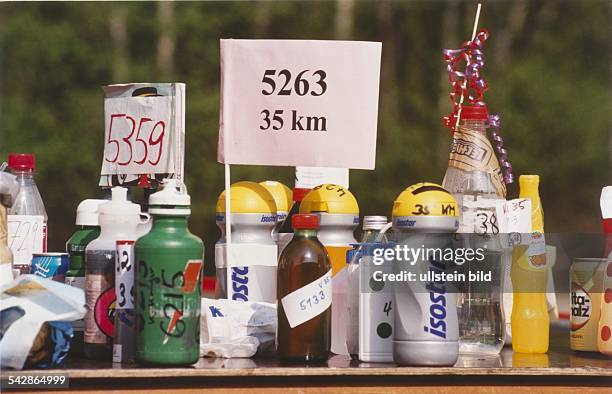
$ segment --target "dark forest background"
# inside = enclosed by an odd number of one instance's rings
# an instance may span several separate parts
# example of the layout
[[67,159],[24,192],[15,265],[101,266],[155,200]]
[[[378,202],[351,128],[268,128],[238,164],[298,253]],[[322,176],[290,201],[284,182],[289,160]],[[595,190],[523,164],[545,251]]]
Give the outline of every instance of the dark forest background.
[[[37,155],[37,181],[48,211],[50,251],[60,251],[74,229],[75,208],[80,200],[101,196],[98,184],[104,134],[102,84],[134,82],[185,82],[187,86],[187,141],[186,164],[187,184],[194,203],[190,229],[207,242],[207,264],[214,264],[210,247],[220,236],[214,222],[214,204],[223,187],[223,167],[216,162],[219,101],[219,38],[338,39],[382,41],[383,49],[379,111],[377,163],[375,171],[351,171],[351,189],[359,201],[362,214],[390,214],[393,200],[404,188],[418,181],[441,182],[446,167],[450,136],[439,120],[450,111],[449,86],[442,57],[442,48],[456,48],[471,35],[476,3],[471,1],[341,1],[275,2],[1,3],[0,13],[0,162],[11,152],[31,152]],[[484,98],[492,111],[502,114],[502,132],[516,176],[529,172],[540,175],[547,231],[600,232],[599,194],[602,186],[612,184],[611,83],[611,25],[612,7],[610,1],[543,1],[485,1],[479,25],[492,33],[485,45],[487,63],[483,73],[491,88]],[[234,166],[233,181],[274,179],[293,186],[293,168]],[[510,187],[508,198],[517,196],[517,186]]]

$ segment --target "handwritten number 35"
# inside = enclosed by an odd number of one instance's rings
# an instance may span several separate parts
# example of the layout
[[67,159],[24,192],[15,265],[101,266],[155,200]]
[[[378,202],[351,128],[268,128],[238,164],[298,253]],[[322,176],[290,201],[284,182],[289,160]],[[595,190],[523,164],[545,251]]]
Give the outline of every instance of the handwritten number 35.
[[[132,163],[141,165],[148,161],[149,164],[155,166],[160,162],[163,152],[163,142],[165,135],[165,121],[159,121],[152,126],[148,140],[140,137],[143,130],[143,125],[149,122],[154,122],[149,118],[141,118],[138,124],[138,130],[136,130],[136,120],[131,116],[124,114],[111,114],[107,143],[109,146],[113,144],[116,146],[114,158],[105,157],[105,161],[112,163],[116,163],[121,166],[126,166]],[[116,118],[122,118],[123,116],[131,126],[131,131],[127,136],[118,139],[113,137],[113,132],[117,130],[113,129],[113,124]],[[143,154],[141,158],[135,157],[132,142],[136,144],[140,143],[143,148]],[[120,156],[122,149],[124,145],[129,152],[126,160],[117,162]],[[159,147],[156,158],[149,157],[149,149],[159,144]],[[136,132],[136,137],[134,141],[131,139]],[[125,143],[120,144],[120,140]]]
[[[312,72],[312,76],[319,77],[314,83],[320,87],[319,91],[310,90],[310,82],[303,75],[311,70],[303,70],[297,75],[293,84],[293,91],[299,96],[303,96],[309,93],[313,96],[321,96],[327,91],[327,83],[324,81],[327,75],[325,71],[319,70]],[[277,95],[291,95],[292,91],[291,82],[292,76],[290,70],[284,69],[278,72],[278,79],[282,86]],[[262,89],[262,95],[271,95],[275,93],[277,87],[276,80],[272,77],[276,75],[276,70],[265,70],[262,80],[262,83],[269,85],[269,89]]]

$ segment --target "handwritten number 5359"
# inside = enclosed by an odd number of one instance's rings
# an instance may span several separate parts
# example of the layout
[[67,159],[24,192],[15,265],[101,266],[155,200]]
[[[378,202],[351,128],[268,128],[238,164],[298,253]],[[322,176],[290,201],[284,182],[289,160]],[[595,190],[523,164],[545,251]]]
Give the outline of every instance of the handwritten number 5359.
[[[115,163],[121,166],[126,166],[132,163],[139,165],[143,165],[147,162],[151,165],[155,166],[160,162],[163,152],[163,142],[165,135],[165,128],[166,126],[164,121],[158,121],[150,128],[148,140],[146,138],[142,138],[142,134],[146,134],[146,130],[153,120],[149,118],[140,118],[138,122],[132,116],[125,114],[112,114],[110,118],[108,136],[106,144],[115,146],[115,154],[105,158],[106,162]],[[115,121],[118,118],[125,118],[131,128],[129,133],[124,137],[113,138],[113,132],[120,132]],[[139,144],[143,147],[141,157],[136,157],[133,147]],[[150,154],[154,146],[160,146],[157,150],[157,155]],[[118,161],[120,156],[126,158],[126,160]],[[125,151],[129,152],[125,156],[120,154]],[[138,129],[135,128],[138,123]]]

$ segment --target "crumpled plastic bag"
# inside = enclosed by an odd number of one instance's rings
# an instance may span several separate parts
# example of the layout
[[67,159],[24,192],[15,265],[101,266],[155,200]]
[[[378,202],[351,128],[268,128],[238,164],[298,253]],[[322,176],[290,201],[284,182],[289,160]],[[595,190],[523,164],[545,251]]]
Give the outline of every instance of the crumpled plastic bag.
[[202,298],[201,312],[200,356],[205,357],[219,357],[228,358],[251,357],[259,351],[262,352],[274,346],[277,320],[276,304],[261,302],[249,302],[217,299]]
[[[84,290],[49,279],[30,274],[17,277],[14,281],[0,286],[0,314],[2,318],[0,322],[0,364],[5,368],[22,369],[31,352],[35,360],[28,360],[28,366],[44,368],[57,365],[62,362],[68,351],[71,333],[67,325],[60,323],[81,319],[86,313]],[[49,331],[43,338],[49,340],[49,348],[45,350],[42,346],[37,346],[37,337],[41,329]]]

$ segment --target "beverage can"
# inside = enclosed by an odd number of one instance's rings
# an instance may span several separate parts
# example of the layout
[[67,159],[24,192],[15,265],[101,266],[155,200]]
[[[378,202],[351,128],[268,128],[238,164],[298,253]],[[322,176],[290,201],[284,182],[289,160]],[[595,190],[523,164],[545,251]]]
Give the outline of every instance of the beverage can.
[[44,278],[49,278],[62,283],[65,281],[65,277],[69,267],[69,255],[66,253],[34,253],[31,263],[31,268],[30,273]]
[[602,292],[603,271],[605,259],[595,259],[575,258],[570,268],[570,302],[571,306],[570,323],[571,330],[570,335],[570,349],[577,351],[597,351],[597,334],[600,315]]

